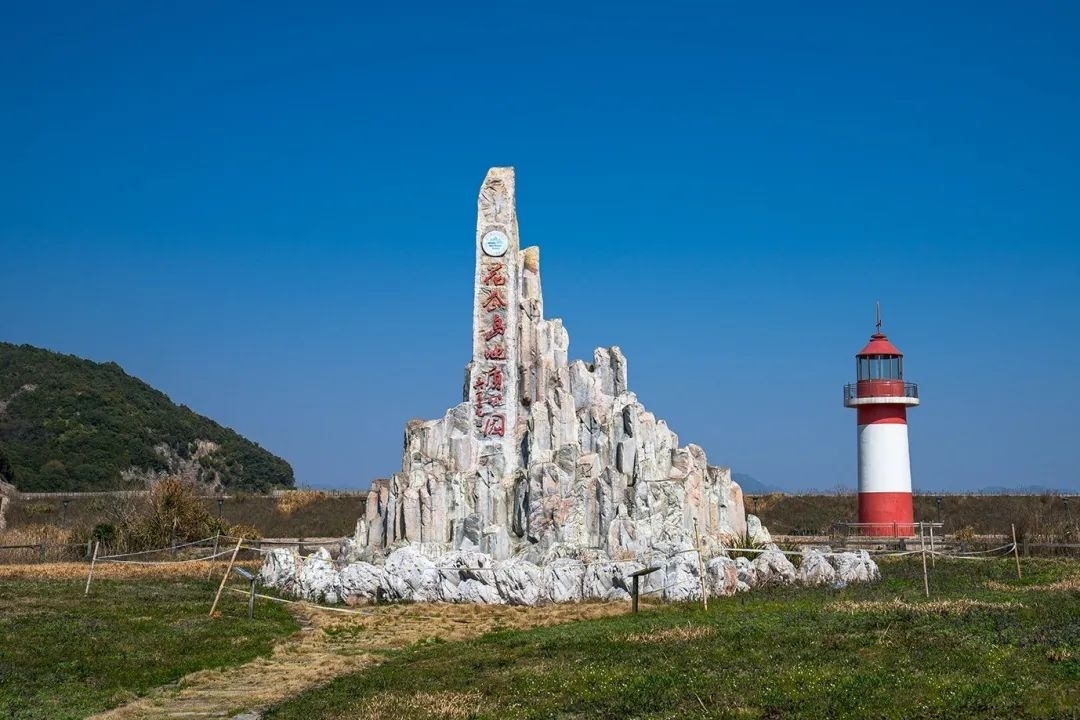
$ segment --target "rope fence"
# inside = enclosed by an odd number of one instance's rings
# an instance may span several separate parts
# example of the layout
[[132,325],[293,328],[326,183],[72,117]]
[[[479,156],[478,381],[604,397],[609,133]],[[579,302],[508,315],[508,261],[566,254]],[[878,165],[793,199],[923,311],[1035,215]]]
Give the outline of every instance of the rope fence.
[[[98,556],[97,561],[128,562],[132,565],[140,562],[125,559],[165,553],[175,554],[179,550],[198,547],[206,548],[215,542],[214,536],[179,544],[139,551]],[[331,543],[311,543],[300,540],[256,540],[244,539],[241,550],[264,555],[281,548],[326,545]],[[976,559],[981,556],[1006,555],[1019,548],[1011,542],[1003,545],[983,550],[957,551],[949,552],[926,548],[925,554],[939,558]],[[889,558],[924,554],[922,549],[900,551],[884,549],[867,548],[863,549],[832,550],[818,549],[819,554],[828,558],[854,552],[864,552],[873,557]],[[38,543],[32,544],[0,545],[0,550],[36,550],[41,555],[46,551],[62,549],[74,549],[87,550],[89,543]],[[806,551],[785,550],[777,548],[744,548],[732,547],[725,550],[735,556],[743,554],[756,555],[768,552],[777,552],[790,557],[802,557]],[[202,561],[219,557],[224,553],[219,553],[180,560],[143,561],[143,564],[170,564]],[[1080,544],[1042,544],[1050,548],[1080,549]],[[221,535],[217,538],[220,542],[239,541],[241,537]],[[674,555],[697,552],[696,548],[676,552]],[[461,570],[480,571],[492,569],[467,567]],[[1038,547],[1033,544],[1027,547]],[[586,566],[594,563],[586,562]],[[606,563],[617,561],[602,561]]]
[[[160,548],[107,555],[99,555],[100,544],[95,545],[84,592],[89,595],[96,563],[144,566],[172,566],[211,561],[231,555],[211,610],[211,617],[220,616],[214,612],[240,550],[253,551],[262,555],[277,548],[263,549],[258,540],[219,535]],[[927,558],[966,560],[999,560],[1011,555],[1017,559],[1017,578],[1022,580],[1018,544],[1013,542],[984,550],[956,552],[928,548],[925,544],[918,550],[883,551],[875,552],[805,548],[801,551],[783,550],[776,547],[726,549],[742,556],[775,553],[788,557],[795,556],[803,557],[812,552],[819,557],[832,558],[865,552],[877,558],[909,558],[917,555],[922,559],[925,594],[930,598],[930,585],[927,564]],[[707,604],[710,592],[706,587],[706,571],[699,548],[687,548],[664,558],[694,553],[698,555],[698,577],[680,579],[655,587],[638,589],[637,576],[612,573],[612,588],[618,587],[626,590],[629,578],[633,578],[633,606],[636,613],[638,597],[662,598],[672,589],[685,586],[686,582],[701,582],[701,594],[697,599]],[[368,616],[376,614],[369,610],[357,610],[327,606],[301,599],[294,600],[256,592],[257,576],[250,571],[235,570],[250,582],[250,591],[229,587],[230,592],[250,597],[249,614],[253,611],[255,598],[291,605],[302,605],[337,613]],[[156,553],[174,553],[177,549],[203,547],[210,543],[215,551],[208,555],[180,559],[160,560],[133,559]],[[503,568],[493,567],[451,566],[436,567],[438,571],[461,573],[496,573]],[[610,566],[618,562],[639,562],[606,560],[582,562],[582,578],[594,566]],[[276,541],[275,545],[294,546],[298,543]],[[643,568],[638,575],[660,568]],[[211,574],[215,565],[209,564]],[[230,547],[220,549],[223,544]]]

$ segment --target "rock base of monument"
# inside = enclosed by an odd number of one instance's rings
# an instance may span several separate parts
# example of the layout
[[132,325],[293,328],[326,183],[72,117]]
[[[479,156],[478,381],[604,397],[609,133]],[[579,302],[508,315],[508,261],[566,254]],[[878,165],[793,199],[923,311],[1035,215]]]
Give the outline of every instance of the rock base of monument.
[[366,562],[336,563],[324,548],[305,558],[290,550],[278,549],[266,554],[260,573],[260,582],[290,596],[321,603],[400,601],[528,605],[565,602],[629,600],[633,573],[648,566],[660,569],[642,578],[641,595],[668,601],[701,601],[703,591],[713,598],[771,585],[841,585],[879,580],[878,566],[865,551],[835,553],[809,549],[802,553],[797,567],[773,545],[751,559],[723,554],[704,559],[695,548],[672,548],[666,553],[657,552],[635,560],[614,561],[599,554],[565,548],[562,555],[540,565],[523,559],[494,560],[489,554],[465,550],[433,555],[430,547],[408,546],[393,550],[381,566]]

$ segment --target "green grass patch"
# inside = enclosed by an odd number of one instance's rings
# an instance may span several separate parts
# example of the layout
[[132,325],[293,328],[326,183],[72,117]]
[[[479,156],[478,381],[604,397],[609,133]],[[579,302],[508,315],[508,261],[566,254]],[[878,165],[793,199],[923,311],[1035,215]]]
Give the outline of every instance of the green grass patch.
[[1076,574],[1076,566],[1050,561],[1026,562],[1024,582],[1016,581],[1012,562],[939,562],[931,577],[932,600],[922,598],[921,563],[911,559],[884,564],[885,581],[874,585],[810,590],[768,590],[713,600],[707,613],[698,605],[679,605],[628,615],[527,631],[501,631],[472,641],[419,645],[393,655],[383,664],[333,681],[272,710],[267,720],[338,718],[667,718],[690,717],[741,718],[1080,718],[1080,595],[1075,588],[1049,592],[1032,588]]
[[299,628],[294,619],[277,603],[257,603],[254,620],[247,620],[246,598],[227,592],[222,596],[219,619],[207,617],[217,583],[179,576],[167,578],[131,580],[95,580],[90,597],[83,597],[83,580],[0,580],[0,718],[39,719],[79,718],[122,704],[153,688],[175,681],[190,672],[239,664],[268,653],[276,642]]

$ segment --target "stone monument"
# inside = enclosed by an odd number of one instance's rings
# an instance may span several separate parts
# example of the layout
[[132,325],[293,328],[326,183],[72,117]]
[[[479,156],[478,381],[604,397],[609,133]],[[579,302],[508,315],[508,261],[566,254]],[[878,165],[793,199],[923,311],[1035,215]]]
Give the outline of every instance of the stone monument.
[[[703,449],[693,444],[682,447],[666,423],[647,411],[628,388],[626,359],[617,347],[596,349],[592,362],[568,361],[568,335],[559,319],[544,319],[537,247],[520,249],[515,203],[515,180],[512,168],[491,168],[478,199],[472,357],[466,368],[463,402],[436,420],[407,423],[402,471],[373,484],[355,537],[343,541],[337,562],[324,547],[306,558],[284,547],[267,552],[259,576],[263,583],[289,595],[322,602],[397,600],[535,605],[539,603],[629,599],[635,573],[649,567],[641,592],[676,601],[728,595],[766,585],[838,585],[875,580],[880,574],[870,555],[805,549],[798,570],[771,540],[755,516],[745,516],[741,491],[727,469],[708,465]],[[747,539],[761,546],[755,559],[729,557],[724,548]]]
[[372,558],[405,544],[427,546],[432,553],[473,549],[499,560],[513,556],[539,563],[586,550],[620,560],[696,547],[713,551],[742,539],[748,532],[742,494],[727,468],[709,465],[704,450],[693,444],[680,447],[677,435],[645,408],[628,388],[626,359],[618,347],[596,349],[591,362],[568,361],[568,333],[559,319],[544,319],[538,247],[520,249],[513,168],[497,167],[488,171],[478,198],[475,257],[472,358],[466,368],[463,402],[435,421],[412,421],[406,426],[402,470],[387,480],[374,481],[357,537]]

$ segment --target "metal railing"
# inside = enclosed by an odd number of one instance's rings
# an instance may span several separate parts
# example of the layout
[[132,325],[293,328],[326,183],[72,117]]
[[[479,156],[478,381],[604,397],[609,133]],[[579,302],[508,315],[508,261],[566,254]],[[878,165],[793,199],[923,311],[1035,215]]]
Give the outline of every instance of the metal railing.
[[883,538],[905,538],[935,535],[940,538],[943,534],[943,522],[930,522],[912,521],[904,522],[870,523],[842,522],[832,523],[832,529],[833,535],[845,538],[856,537]]
[[878,381],[865,381],[846,384],[844,388],[844,403],[854,399],[870,397],[895,397],[919,399],[918,384],[899,381],[880,380]]

